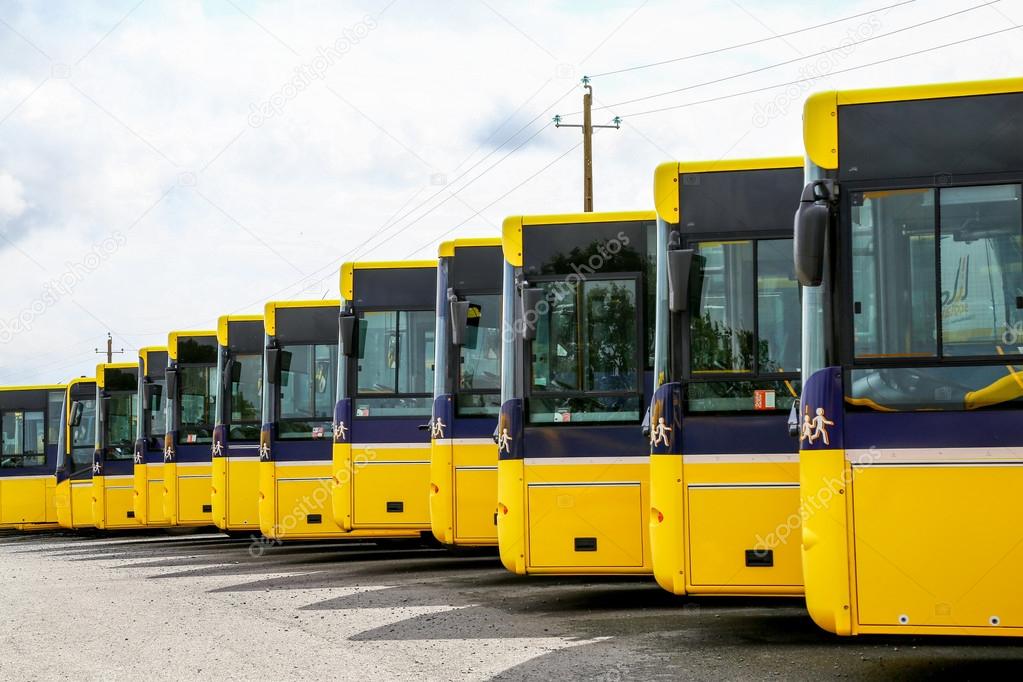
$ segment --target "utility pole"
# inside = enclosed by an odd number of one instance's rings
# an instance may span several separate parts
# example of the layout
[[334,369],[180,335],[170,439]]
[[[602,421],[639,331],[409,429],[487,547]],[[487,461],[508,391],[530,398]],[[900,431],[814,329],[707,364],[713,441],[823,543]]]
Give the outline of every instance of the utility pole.
[[94,349],[96,353],[101,353],[105,352],[107,365],[108,364],[112,363],[112,357],[114,353],[120,354],[125,352],[123,348],[116,351],[113,350],[112,337],[108,331],[106,346],[106,350],[102,351],[98,348]]
[[583,124],[565,124],[561,122],[561,116],[557,115],[552,119],[556,127],[581,128],[583,136],[583,176],[584,212],[593,212],[593,174],[592,151],[592,133],[595,128],[607,128],[620,129],[621,118],[616,115],[612,121],[612,125],[592,125],[592,87],[588,76],[583,76],[581,82],[585,90],[583,97]]

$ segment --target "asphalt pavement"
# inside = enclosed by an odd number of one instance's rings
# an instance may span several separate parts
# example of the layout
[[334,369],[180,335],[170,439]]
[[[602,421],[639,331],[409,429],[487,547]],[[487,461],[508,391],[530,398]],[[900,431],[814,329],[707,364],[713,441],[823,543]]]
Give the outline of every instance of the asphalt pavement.
[[300,679],[588,679],[605,681],[667,679],[972,679],[1023,671],[1023,639],[888,637],[837,638],[816,628],[797,599],[683,599],[664,592],[649,578],[560,578],[515,576],[504,571],[494,551],[451,551],[404,542],[381,545],[347,542],[265,545],[209,533],[113,535],[56,533],[0,534],[0,679]]

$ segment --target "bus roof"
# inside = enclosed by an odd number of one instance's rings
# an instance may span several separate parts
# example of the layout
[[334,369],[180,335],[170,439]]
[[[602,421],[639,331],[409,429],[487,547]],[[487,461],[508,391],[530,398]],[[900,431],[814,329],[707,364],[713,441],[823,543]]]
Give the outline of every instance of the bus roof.
[[283,308],[305,308],[340,307],[340,301],[336,299],[326,299],[322,300],[282,301],[270,301],[265,304],[263,320],[266,334],[276,336],[276,310]]
[[365,262],[347,262],[342,264],[340,271],[340,289],[342,298],[348,301],[352,300],[354,296],[354,270],[400,269],[427,268],[436,268],[437,264],[436,260],[417,260],[413,261],[387,261]]
[[587,223],[600,223],[653,220],[657,217],[653,211],[602,212],[538,215],[523,215],[506,217],[502,224],[502,246],[506,261],[516,267],[521,267],[523,261],[522,246],[522,228],[526,226],[544,226],[575,225]]
[[121,362],[119,363],[101,363],[97,364],[95,372],[96,382],[101,389],[105,386],[105,374],[107,370],[130,370],[138,372],[138,363]]
[[227,346],[229,341],[228,328],[231,323],[240,322],[255,322],[264,323],[264,315],[223,315],[218,318],[217,329],[217,336],[218,344],[222,346]]
[[28,391],[49,390],[62,390],[66,388],[66,384],[46,384],[42,385],[33,385],[11,386],[0,386],[0,392]]
[[803,126],[804,148],[809,159],[822,168],[829,170],[838,169],[838,106],[847,105],[937,99],[1023,92],[1023,78],[1003,79],[926,84],[894,87],[819,92],[808,97],[804,105]]
[[803,167],[804,158],[796,156],[743,159],[722,159],[711,161],[673,161],[659,164],[654,171],[654,205],[657,216],[666,222],[674,224],[679,222],[680,198],[678,181],[680,176],[687,174],[792,168]]
[[441,243],[438,250],[438,257],[453,257],[455,249],[469,247],[486,247],[501,246],[502,241],[500,237],[484,237],[480,238],[464,238],[447,241]]
[[169,333],[168,338],[167,351],[170,358],[176,360],[178,356],[178,339],[184,337],[216,337],[216,331],[212,330],[184,330],[182,331],[173,331]]

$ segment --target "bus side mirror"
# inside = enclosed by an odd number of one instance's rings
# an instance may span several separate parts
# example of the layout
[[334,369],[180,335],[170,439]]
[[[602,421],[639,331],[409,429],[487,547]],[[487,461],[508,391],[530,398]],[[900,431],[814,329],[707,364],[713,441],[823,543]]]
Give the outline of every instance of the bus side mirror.
[[788,431],[790,437],[799,439],[800,435],[799,413],[798,408],[799,402],[795,401],[791,408],[787,423]]
[[545,301],[546,297],[544,290],[540,288],[521,288],[522,320],[522,336],[523,340],[530,341],[535,340],[537,331],[536,327],[540,314],[538,310],[541,302]]
[[347,357],[353,357],[356,351],[355,336],[358,321],[356,315],[342,313],[339,318],[339,339],[341,354]]
[[241,364],[233,358],[227,360],[229,370],[227,373],[230,377],[232,383],[237,383],[241,381],[242,368]]
[[149,406],[149,410],[153,412],[158,412],[161,408],[163,387],[159,384],[150,382],[143,385],[143,394],[145,404]]
[[687,312],[689,297],[689,287],[694,259],[694,251],[690,249],[679,249],[667,251],[667,265],[669,310],[674,313]]
[[168,396],[178,396],[178,369],[167,369],[165,375],[166,384]]
[[804,286],[820,286],[823,276],[825,237],[829,226],[831,213],[831,193],[827,185],[821,182],[807,184],[801,195],[799,207],[795,215],[793,250],[795,272],[798,280]]
[[268,378],[271,382],[276,382],[280,371],[280,362],[281,352],[280,348],[274,347],[267,347],[265,351],[266,363]]
[[450,304],[451,330],[451,344],[459,348],[465,344],[468,321],[468,316],[471,304],[468,300],[463,301],[457,300],[451,293]]
[[73,401],[71,405],[70,416],[69,422],[72,427],[76,427],[80,426],[82,419],[84,408],[83,404],[79,401]]

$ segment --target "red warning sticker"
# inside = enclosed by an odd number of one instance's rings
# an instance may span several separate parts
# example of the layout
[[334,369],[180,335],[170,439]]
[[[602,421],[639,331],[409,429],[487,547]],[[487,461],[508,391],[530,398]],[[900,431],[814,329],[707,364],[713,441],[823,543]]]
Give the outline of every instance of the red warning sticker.
[[773,390],[754,390],[753,400],[754,404],[753,410],[772,410],[776,409],[776,392]]

